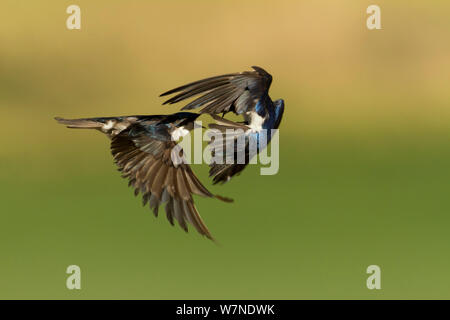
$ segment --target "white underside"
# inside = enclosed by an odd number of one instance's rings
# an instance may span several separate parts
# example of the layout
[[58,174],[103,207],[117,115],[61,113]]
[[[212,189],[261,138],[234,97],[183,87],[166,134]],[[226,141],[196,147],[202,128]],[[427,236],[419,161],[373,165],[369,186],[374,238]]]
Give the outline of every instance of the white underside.
[[100,128],[103,132],[111,135],[114,136],[118,134],[124,130],[127,129],[130,124],[134,123],[137,119],[138,118],[132,117],[128,117],[122,121],[110,120],[109,120]]
[[186,129],[182,126],[174,130],[171,134],[172,139],[173,141],[177,141],[182,137],[187,136],[185,135],[189,134],[189,130]]
[[115,121],[110,120],[105,124],[103,125],[102,130],[105,132],[107,132],[114,127]]
[[260,116],[255,112],[247,112],[245,115],[246,120],[249,124],[248,127],[254,132],[258,132],[262,130],[262,126],[264,122],[264,118]]

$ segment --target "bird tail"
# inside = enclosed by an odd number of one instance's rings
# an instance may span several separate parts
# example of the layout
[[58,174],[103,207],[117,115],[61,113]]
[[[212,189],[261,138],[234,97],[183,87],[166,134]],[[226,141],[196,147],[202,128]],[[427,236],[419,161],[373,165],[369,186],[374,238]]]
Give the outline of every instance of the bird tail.
[[55,120],[59,123],[65,125],[69,128],[84,129],[95,129],[100,131],[111,137],[115,136],[143,117],[144,116],[127,116],[123,117],[108,117],[90,118],[70,119],[66,119],[58,117],[55,117]]
[[59,123],[65,125],[69,128],[91,129],[98,129],[102,128],[105,124],[105,121],[101,121],[105,118],[94,118],[72,119],[66,119],[59,117],[55,117],[55,120]]

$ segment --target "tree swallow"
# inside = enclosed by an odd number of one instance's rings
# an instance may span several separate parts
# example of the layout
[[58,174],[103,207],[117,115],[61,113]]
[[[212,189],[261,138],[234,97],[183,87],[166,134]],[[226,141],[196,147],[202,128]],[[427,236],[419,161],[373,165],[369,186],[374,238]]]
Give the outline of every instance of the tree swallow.
[[195,128],[195,121],[200,115],[188,112],[181,112],[170,115],[146,115],[94,118],[72,119],[55,118],[58,122],[71,128],[95,129],[104,133],[111,139],[111,151],[115,161],[124,178],[129,179],[129,185],[135,189],[135,195],[142,194],[143,205],[148,204],[157,217],[159,205],[165,204],[165,209],[168,221],[173,225],[175,219],[184,230],[188,231],[187,222],[193,225],[199,233],[214,241],[212,236],[195,207],[192,195],[194,194],[206,197],[215,198],[231,203],[231,199],[212,194],[198,179],[188,164],[184,161],[182,148],[175,142]]
[[[244,154],[244,159],[242,163],[222,163],[214,162],[210,164],[210,174],[213,178],[214,183],[224,183],[243,170],[252,158],[260,151],[264,149],[272,137],[272,129],[278,129],[284,110],[284,103],[282,99],[272,101],[268,93],[273,77],[261,67],[253,66],[254,71],[246,71],[238,73],[227,74],[208,78],[190,83],[165,92],[161,96],[177,94],[162,104],[173,104],[192,97],[201,95],[181,109],[188,110],[203,107],[199,112],[212,114],[217,123],[209,126],[224,132],[228,129],[240,129],[242,133],[244,142],[243,150]],[[213,151],[220,147],[224,151],[226,145],[232,142],[240,141],[238,135],[223,138],[220,144],[216,142],[212,146]],[[215,116],[217,114],[222,114],[222,118],[227,112],[232,112],[238,115],[243,115],[244,123],[237,123]],[[250,140],[254,140],[257,146],[255,152],[250,149]],[[261,143],[264,137],[267,143]],[[236,148],[235,157],[238,150]]]

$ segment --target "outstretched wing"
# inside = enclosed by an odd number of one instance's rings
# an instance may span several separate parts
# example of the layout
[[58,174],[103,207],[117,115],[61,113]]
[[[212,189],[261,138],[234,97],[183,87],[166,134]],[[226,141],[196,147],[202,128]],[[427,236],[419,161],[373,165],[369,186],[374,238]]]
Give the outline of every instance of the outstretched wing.
[[129,185],[135,188],[135,195],[142,193],[144,206],[147,202],[157,217],[159,205],[165,204],[165,209],[168,220],[173,225],[175,219],[184,230],[188,231],[187,223],[192,224],[200,234],[204,235],[210,239],[214,239],[199,214],[194,204],[192,194],[208,197],[216,197],[205,188],[197,178],[188,164],[182,162],[182,149],[173,141],[165,141],[152,138],[141,125],[136,124],[112,138],[111,149],[115,161],[124,178],[129,178]]
[[161,96],[172,95],[170,94],[179,93],[162,104],[173,104],[198,95],[201,95],[181,109],[194,109],[199,107],[203,107],[200,112],[214,114],[224,113],[232,111],[237,114],[241,114],[255,109],[257,103],[263,96],[268,95],[268,91],[272,81],[272,76],[260,67],[253,66],[254,71],[248,71],[212,77],[181,86],[161,94]]

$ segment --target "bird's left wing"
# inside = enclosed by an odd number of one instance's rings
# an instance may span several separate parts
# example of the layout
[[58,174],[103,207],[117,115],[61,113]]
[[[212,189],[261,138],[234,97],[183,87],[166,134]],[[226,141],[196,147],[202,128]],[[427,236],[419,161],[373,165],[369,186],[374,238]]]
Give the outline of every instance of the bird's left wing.
[[194,194],[206,197],[216,197],[224,201],[232,201],[229,199],[215,196],[205,188],[195,175],[189,165],[183,162],[182,149],[173,141],[155,139],[141,124],[134,124],[124,131],[112,138],[111,147],[112,154],[122,176],[129,179],[129,185],[135,189],[135,195],[142,193],[144,206],[147,202],[157,217],[159,205],[165,204],[165,209],[168,220],[173,226],[175,218],[184,230],[188,230],[187,223],[192,224],[200,234],[204,235],[210,239],[214,239],[196,209],[192,196]]
[[209,128],[213,130],[210,133],[211,139],[208,146],[212,156],[209,174],[213,179],[213,184],[224,183],[230,180],[233,176],[238,175],[244,170],[254,156],[264,147],[260,142],[264,140],[261,136],[262,132],[256,132],[243,123],[234,122],[216,115],[212,115],[216,123],[209,124]]
[[238,73],[228,74],[204,79],[181,86],[161,94],[161,96],[170,95],[176,93],[177,94],[162,104],[173,104],[192,97],[201,95],[181,109],[194,109],[199,107],[203,107],[200,112],[214,114],[225,113],[231,111],[240,114],[254,110],[259,100],[267,94],[272,81],[272,76],[262,68],[253,66],[254,71],[246,71]]

